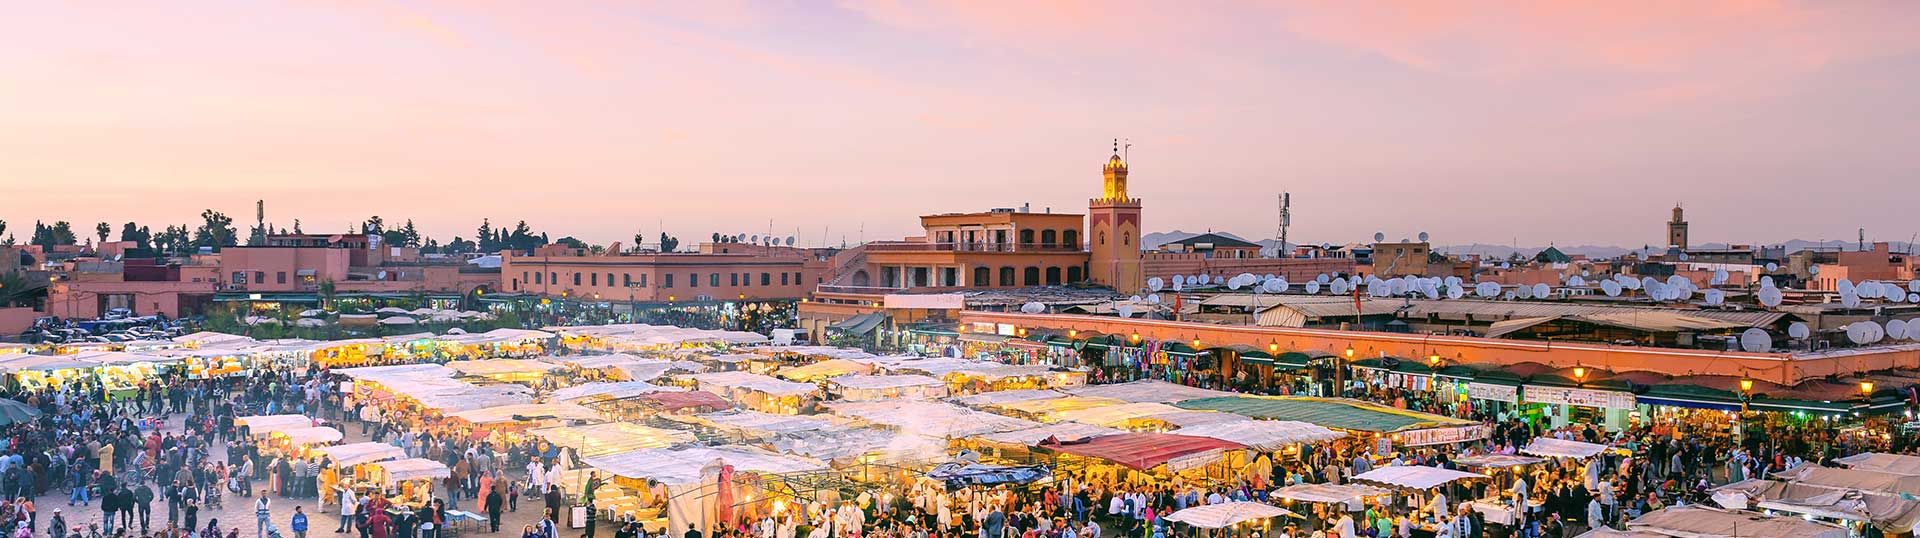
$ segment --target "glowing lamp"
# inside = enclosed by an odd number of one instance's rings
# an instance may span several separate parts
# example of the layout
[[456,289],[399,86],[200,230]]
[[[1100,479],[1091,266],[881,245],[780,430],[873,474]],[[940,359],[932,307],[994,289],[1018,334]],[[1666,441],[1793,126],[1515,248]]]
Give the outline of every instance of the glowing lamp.
[[1577,379],[1583,379],[1586,374],[1585,368],[1581,367],[1576,367],[1573,371],[1574,377]]
[[1742,379],[1739,383],[1740,388],[1742,392],[1750,392],[1752,389],[1754,384],[1753,380],[1749,379]]
[[1860,384],[1861,393],[1866,394],[1871,394],[1874,390],[1875,386],[1873,382],[1869,381],[1862,381]]
[[1268,349],[1270,353],[1274,353],[1278,351],[1278,347],[1277,343],[1269,343]]

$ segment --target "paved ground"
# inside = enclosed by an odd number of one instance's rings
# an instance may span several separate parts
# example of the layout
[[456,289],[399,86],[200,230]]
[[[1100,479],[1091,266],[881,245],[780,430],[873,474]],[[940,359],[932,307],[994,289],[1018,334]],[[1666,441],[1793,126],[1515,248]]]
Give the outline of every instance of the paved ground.
[[[316,499],[272,497],[272,521],[285,538],[294,538],[289,524],[297,505],[307,512],[310,521],[309,538],[358,536],[358,534],[333,534],[340,520],[338,505],[329,505],[326,510],[317,512]],[[68,495],[65,490],[51,491],[35,500],[38,519],[36,536],[48,536],[47,521],[52,518],[54,509],[62,509],[70,527],[101,522],[102,514],[97,498],[87,506],[68,506]],[[238,524],[241,538],[257,538],[252,498],[242,497],[227,491],[222,508],[214,509],[203,506],[198,516],[198,525],[204,527],[211,518],[218,518],[223,533]],[[539,500],[522,497],[520,511],[503,513],[500,535],[517,537],[523,525],[538,522],[541,514]],[[148,527],[156,532],[166,526],[167,508],[164,501],[156,500],[153,505]],[[347,437],[342,443],[369,441],[369,436],[360,434],[358,426],[342,428]],[[467,525],[456,532],[461,535],[490,535],[484,523]],[[211,458],[223,462],[226,456],[224,443],[213,447]],[[478,506],[473,499],[461,499],[458,508],[475,512]],[[581,531],[568,529],[562,524],[562,536],[571,536]],[[597,536],[611,536],[612,529],[602,528]],[[139,524],[137,515],[131,536],[138,536]],[[178,432],[178,424],[170,424],[170,430]],[[525,478],[522,472],[514,475],[515,479]],[[255,482],[254,488],[261,488],[260,482]]]

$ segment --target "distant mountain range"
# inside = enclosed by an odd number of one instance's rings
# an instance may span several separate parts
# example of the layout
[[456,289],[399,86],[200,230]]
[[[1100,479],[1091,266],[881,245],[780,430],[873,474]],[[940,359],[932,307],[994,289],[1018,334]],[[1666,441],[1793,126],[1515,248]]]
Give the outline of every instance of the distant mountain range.
[[[1517,253],[1523,256],[1531,256],[1547,246],[1520,246],[1474,243],[1472,244],[1435,246],[1433,250],[1446,254],[1478,254],[1484,257],[1494,257],[1505,258]],[[1600,259],[1619,257],[1632,252],[1641,251],[1643,247],[1623,247],[1599,245],[1582,245],[1572,246],[1552,245],[1568,255],[1583,255],[1589,258]],[[1789,254],[1809,249],[1830,250],[1858,250],[1858,243],[1854,241],[1814,241],[1795,239],[1780,243],[1766,243],[1767,247],[1785,246],[1784,251]],[[1183,240],[1209,232],[1175,231],[1147,233],[1142,239],[1142,249],[1152,249],[1169,242]],[[1250,240],[1229,232],[1210,232],[1222,236],[1261,244],[1271,255],[1271,251],[1278,243],[1277,239]],[[1906,241],[1889,242],[1892,252],[1920,252]],[[1730,247],[1728,243],[1706,243],[1692,246],[1697,249],[1719,249]],[[1294,245],[1318,243],[1289,238],[1289,242]],[[1664,248],[1653,247],[1652,251],[1656,253],[1665,252]]]

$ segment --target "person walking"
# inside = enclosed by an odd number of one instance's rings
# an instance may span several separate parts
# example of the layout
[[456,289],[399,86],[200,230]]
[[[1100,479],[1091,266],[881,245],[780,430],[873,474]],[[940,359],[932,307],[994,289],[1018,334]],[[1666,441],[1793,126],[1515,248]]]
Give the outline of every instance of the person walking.
[[296,506],[294,514],[291,519],[290,524],[290,528],[293,532],[295,538],[306,538],[306,534],[309,527],[309,521],[301,506]]
[[266,538],[266,528],[271,516],[271,500],[267,497],[268,491],[263,489],[259,491],[259,495],[256,499],[254,510],[255,510],[257,535],[258,538]]
[[503,508],[504,500],[498,491],[489,489],[486,494],[484,505],[490,524],[490,532],[497,533],[499,530]]
[[344,533],[353,532],[355,521],[355,513],[358,506],[358,501],[352,489],[347,487],[341,494],[340,499],[341,506],[340,511],[340,523],[334,532],[337,533]]
[[138,512],[138,519],[142,535],[148,533],[151,510],[150,504],[154,499],[154,492],[145,482],[136,485],[133,491],[134,502]]

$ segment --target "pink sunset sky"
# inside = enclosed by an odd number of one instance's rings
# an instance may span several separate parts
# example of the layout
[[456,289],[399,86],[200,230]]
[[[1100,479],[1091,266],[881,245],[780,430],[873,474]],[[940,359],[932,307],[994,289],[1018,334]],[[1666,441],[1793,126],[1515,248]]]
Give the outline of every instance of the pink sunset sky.
[[1912,2],[1148,2],[732,2],[32,2],[12,5],[0,19],[0,215],[24,241],[34,220],[162,225],[192,222],[209,206],[251,223],[253,200],[266,199],[270,222],[332,233],[371,215],[412,220],[433,238],[470,237],[482,216],[601,244],[664,231],[693,241],[721,232],[798,234],[805,245],[916,234],[917,215],[1020,205],[1080,213],[1099,187],[1099,168],[1115,136],[1132,140],[1133,194],[1145,198],[1147,229],[1223,230],[1258,239],[1274,235],[1276,192],[1294,193],[1294,239],[1333,243],[1430,231],[1437,243],[1638,244],[1659,242],[1670,206],[1685,203],[1697,242],[1849,238],[1865,226],[1871,238],[1902,240],[1919,231],[1920,173],[1920,5]]

